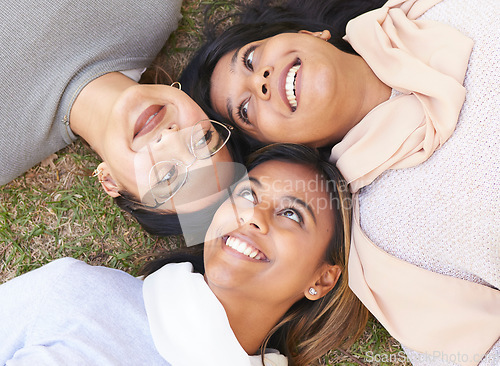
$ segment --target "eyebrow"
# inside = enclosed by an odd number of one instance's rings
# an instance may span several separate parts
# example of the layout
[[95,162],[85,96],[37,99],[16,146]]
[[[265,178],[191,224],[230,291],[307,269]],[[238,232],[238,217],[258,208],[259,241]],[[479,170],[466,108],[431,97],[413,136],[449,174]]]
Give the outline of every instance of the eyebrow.
[[[233,106],[232,102],[229,97],[226,100],[226,108],[229,120],[235,125],[236,123],[233,117]],[[236,64],[238,57],[238,55],[242,47],[240,47],[236,49],[231,58],[230,67],[230,72],[233,73],[235,72]]]
[[[310,205],[309,205],[304,201],[301,199],[294,196],[285,196],[281,199],[288,200],[289,200],[301,206],[307,210],[310,214],[315,224],[317,224],[317,221],[313,210]],[[251,177],[248,177],[249,181],[250,181],[256,185],[257,187],[262,188],[263,186],[261,182],[255,178]]]
[[231,71],[231,72],[235,72],[234,71],[236,64],[238,56],[239,53],[242,47],[240,47],[236,49],[232,56],[230,65]]
[[236,125],[236,123],[233,117],[232,110],[233,112],[233,107],[232,102],[229,97],[226,100],[226,108],[228,116],[228,117],[230,121],[233,125]]
[[260,181],[253,177],[248,177],[248,180],[256,185],[257,187],[262,188],[262,183]]

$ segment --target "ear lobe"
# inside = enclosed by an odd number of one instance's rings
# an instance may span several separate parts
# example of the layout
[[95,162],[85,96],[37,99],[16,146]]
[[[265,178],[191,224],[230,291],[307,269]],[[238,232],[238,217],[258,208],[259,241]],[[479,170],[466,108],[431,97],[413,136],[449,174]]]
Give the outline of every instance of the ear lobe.
[[[334,288],[341,274],[341,270],[339,266],[326,264],[320,270],[320,275],[316,282],[309,287],[304,293],[305,297],[312,301],[317,300],[321,298]],[[309,291],[311,287],[315,291]]]
[[321,32],[313,32],[305,30],[300,30],[298,33],[311,35],[319,38],[325,41],[327,41],[331,38],[331,34],[329,30],[324,30]]
[[113,179],[109,170],[106,163],[102,161],[96,169],[101,172],[98,176],[101,185],[106,193],[110,196],[114,198],[120,196],[119,187]]

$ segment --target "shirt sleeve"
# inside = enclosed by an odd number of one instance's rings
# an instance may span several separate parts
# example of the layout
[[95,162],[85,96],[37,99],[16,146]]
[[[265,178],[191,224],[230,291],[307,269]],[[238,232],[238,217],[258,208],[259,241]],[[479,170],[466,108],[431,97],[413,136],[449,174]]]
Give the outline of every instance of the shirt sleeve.
[[[54,286],[62,274],[68,270],[72,263],[77,261],[69,258],[64,258],[53,262],[31,272],[25,274],[5,283],[0,286],[1,309],[0,314],[0,354],[0,364],[7,364],[9,360],[15,357],[17,351],[22,349],[29,344],[32,333],[36,326],[36,322],[42,307],[47,297],[53,295]],[[57,314],[57,308],[52,311]]]

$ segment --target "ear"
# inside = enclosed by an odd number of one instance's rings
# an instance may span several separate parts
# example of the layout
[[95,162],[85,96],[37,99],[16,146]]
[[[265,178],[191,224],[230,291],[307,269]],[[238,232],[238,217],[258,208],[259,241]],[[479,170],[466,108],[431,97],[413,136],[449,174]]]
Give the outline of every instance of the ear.
[[[341,274],[341,270],[339,266],[335,265],[324,264],[319,271],[319,275],[316,281],[309,286],[304,292],[304,296],[310,300],[317,300],[321,298],[334,288]],[[309,292],[312,287],[314,291]]]
[[119,187],[116,183],[112,177],[109,169],[106,163],[104,161],[98,165],[97,170],[101,171],[98,177],[101,184],[105,192],[110,196],[114,198],[120,196]]
[[321,32],[313,32],[305,30],[300,30],[299,33],[304,34],[308,34],[319,38],[323,40],[327,41],[331,38],[331,34],[329,30],[324,30]]

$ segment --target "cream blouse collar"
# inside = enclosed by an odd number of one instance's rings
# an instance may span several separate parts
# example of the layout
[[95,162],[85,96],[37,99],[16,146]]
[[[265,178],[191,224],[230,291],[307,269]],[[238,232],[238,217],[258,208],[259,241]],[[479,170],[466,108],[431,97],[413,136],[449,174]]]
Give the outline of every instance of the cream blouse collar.
[[[249,366],[261,365],[260,356],[249,356],[238,342],[229,324],[224,308],[210,289],[201,274],[193,272],[193,266],[189,263],[174,263],[166,265],[144,279],[143,292],[144,302],[152,336],[157,350],[166,361],[174,366],[189,366],[200,364],[207,366],[234,365]],[[266,366],[284,366],[288,364],[286,357],[278,353],[266,353]]]

